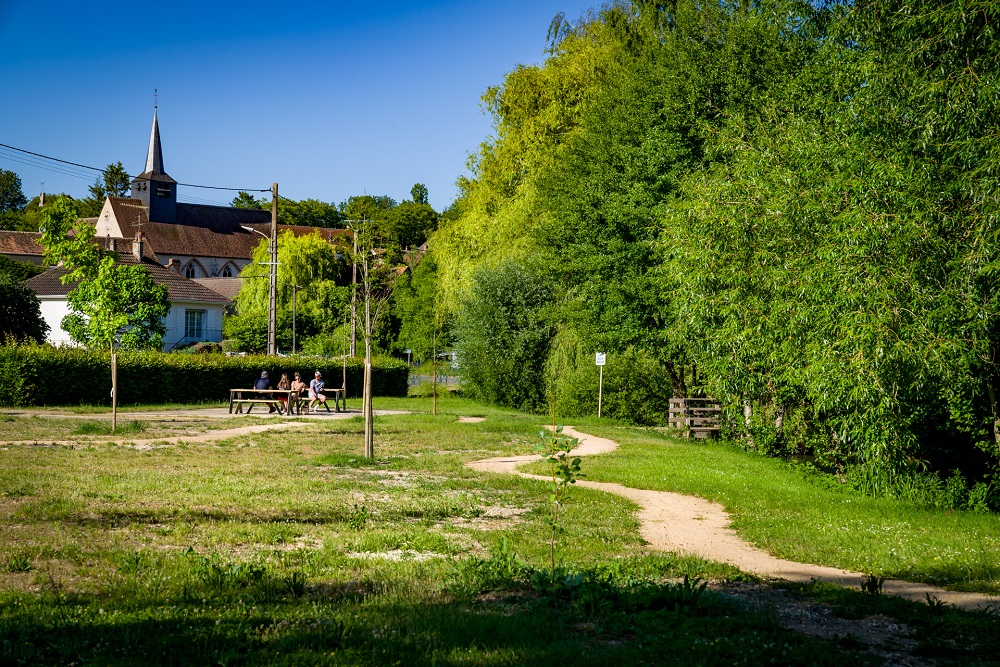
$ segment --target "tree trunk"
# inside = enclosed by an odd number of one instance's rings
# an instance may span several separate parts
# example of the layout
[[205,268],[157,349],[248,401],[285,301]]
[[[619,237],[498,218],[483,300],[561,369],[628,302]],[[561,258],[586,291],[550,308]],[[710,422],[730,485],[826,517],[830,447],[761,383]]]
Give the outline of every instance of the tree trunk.
[[436,322],[433,332],[433,373],[434,375],[432,383],[433,399],[432,397],[433,409],[433,415],[437,416],[437,359],[436,336]]
[[365,300],[365,356],[364,379],[364,452],[365,458],[374,459],[374,432],[373,415],[371,341],[372,343],[371,298],[370,288],[366,285]]
[[745,398],[743,402],[744,425],[746,430],[746,436],[748,444],[751,449],[755,449],[755,443],[752,436],[751,427],[751,419],[753,414],[753,410],[751,402]]
[[672,398],[687,398],[687,388],[685,383],[683,366],[682,364],[680,373],[678,373],[673,361],[668,361],[664,364],[671,379],[672,387]]
[[112,345],[111,356],[112,393],[112,433],[116,433],[117,421],[117,402],[118,398],[117,385],[117,354]]
[[991,407],[993,439],[998,451],[998,455],[1000,455],[1000,403],[998,403],[998,398],[995,386],[996,378],[991,372],[987,381],[988,395]]

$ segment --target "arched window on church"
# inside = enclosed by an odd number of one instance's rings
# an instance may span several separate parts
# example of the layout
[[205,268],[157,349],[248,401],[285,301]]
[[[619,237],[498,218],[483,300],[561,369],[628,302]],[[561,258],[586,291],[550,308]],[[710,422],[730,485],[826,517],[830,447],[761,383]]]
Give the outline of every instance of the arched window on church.
[[232,278],[233,274],[232,267],[228,264],[223,267],[221,273],[221,277],[228,278]]
[[197,269],[194,262],[189,262],[187,266],[185,267],[184,272],[185,277],[192,279],[197,277]]

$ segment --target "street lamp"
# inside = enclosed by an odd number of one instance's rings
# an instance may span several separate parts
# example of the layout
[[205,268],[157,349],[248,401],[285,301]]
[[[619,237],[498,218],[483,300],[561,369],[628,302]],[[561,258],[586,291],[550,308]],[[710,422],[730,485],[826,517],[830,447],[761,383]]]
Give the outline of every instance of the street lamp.
[[269,290],[268,346],[267,355],[276,355],[276,317],[277,306],[276,302],[277,272],[277,249],[276,226],[272,224],[272,234],[269,236],[252,227],[241,225],[241,228],[249,232],[256,233],[269,240],[270,259],[269,266],[270,273]]

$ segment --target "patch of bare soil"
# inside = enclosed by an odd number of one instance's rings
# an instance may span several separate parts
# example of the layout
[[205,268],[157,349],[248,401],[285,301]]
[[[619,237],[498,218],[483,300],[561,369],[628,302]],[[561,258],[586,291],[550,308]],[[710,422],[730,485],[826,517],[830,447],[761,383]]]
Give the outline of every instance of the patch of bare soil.
[[884,664],[908,667],[919,667],[936,663],[911,654],[919,642],[912,628],[886,616],[877,614],[858,619],[843,618],[836,616],[831,606],[809,600],[782,589],[754,583],[734,582],[711,583],[710,588],[762,611],[775,613],[784,627],[806,635],[834,640],[844,643],[851,642],[876,657]]
[[458,423],[480,423],[485,421],[485,417],[464,416],[460,416],[457,420]]
[[[687,553],[710,560],[731,564],[745,571],[764,577],[806,583],[816,580],[859,589],[865,575],[836,568],[780,559],[747,543],[731,528],[729,515],[721,505],[698,497],[669,492],[635,489],[615,483],[579,481],[577,485],[619,495],[635,502],[639,507],[640,533],[649,545],[656,550]],[[974,593],[951,591],[925,584],[895,580],[885,580],[882,590],[886,594],[922,602],[928,594],[949,605],[964,609],[982,609],[1000,604],[1000,598]],[[542,480],[546,478],[521,472],[517,469],[522,464],[539,460],[539,455],[489,458],[468,463],[468,467],[481,471],[514,474],[522,477]],[[614,451],[619,446],[614,441],[585,434],[566,426],[563,433],[579,439],[579,445],[571,453],[577,457]]]

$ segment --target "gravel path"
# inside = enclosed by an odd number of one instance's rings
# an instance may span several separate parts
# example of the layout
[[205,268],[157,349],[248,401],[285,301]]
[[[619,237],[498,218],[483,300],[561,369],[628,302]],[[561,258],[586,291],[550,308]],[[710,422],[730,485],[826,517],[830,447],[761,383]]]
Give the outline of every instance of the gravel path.
[[[816,580],[859,589],[864,574],[835,568],[780,559],[754,547],[740,538],[730,526],[729,516],[721,505],[697,497],[670,492],[635,489],[618,484],[579,480],[577,485],[620,495],[639,505],[640,534],[653,548],[665,551],[684,552],[713,561],[729,563],[747,572],[762,576],[804,583]],[[922,602],[928,594],[950,605],[965,609],[981,609],[991,605],[1000,606],[1000,598],[974,593],[949,591],[932,585],[895,580],[885,580],[882,589],[884,593]],[[539,455],[479,459],[466,465],[473,469],[486,472],[515,474],[527,478],[543,480],[547,478],[518,471],[520,465],[539,460]],[[617,442],[582,433],[566,426],[563,433],[579,439],[579,445],[571,454],[581,456],[612,452],[618,448]]]

